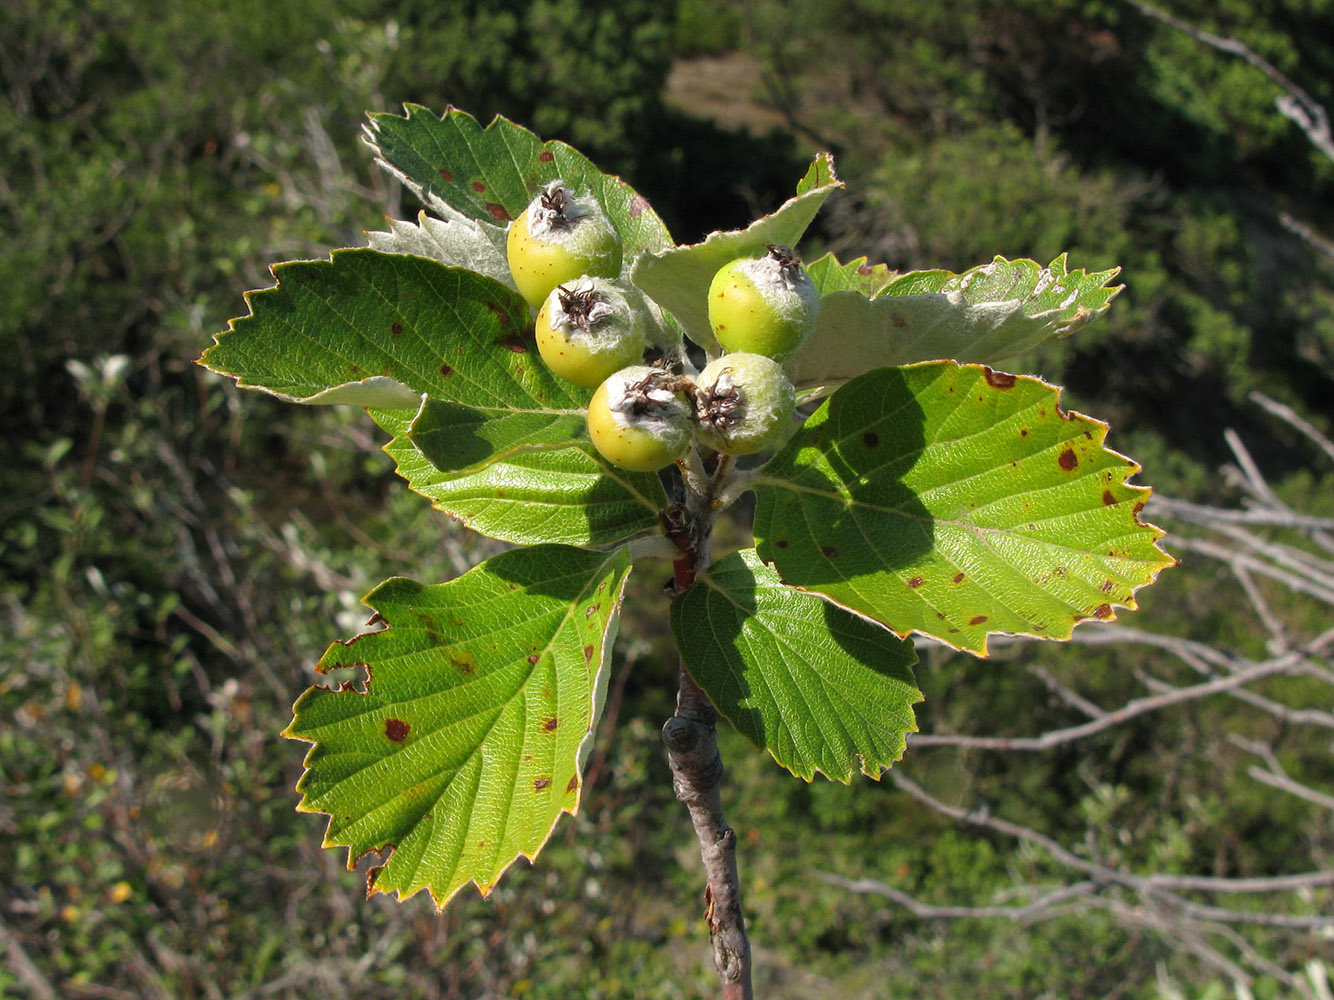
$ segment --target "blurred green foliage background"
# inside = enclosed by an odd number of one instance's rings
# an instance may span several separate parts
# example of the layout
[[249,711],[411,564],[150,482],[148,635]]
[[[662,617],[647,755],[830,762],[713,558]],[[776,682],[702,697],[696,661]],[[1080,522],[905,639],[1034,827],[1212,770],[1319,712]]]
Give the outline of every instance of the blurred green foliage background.
[[[1112,445],[1145,465],[1144,481],[1175,497],[1228,500],[1222,427],[1243,434],[1284,499],[1306,512],[1334,515],[1334,477],[1303,438],[1257,413],[1246,393],[1259,388],[1328,430],[1334,411],[1334,260],[1283,221],[1334,234],[1334,169],[1273,106],[1279,90],[1256,70],[1109,0],[848,0],[834,4],[689,0],[289,1],[12,0],[0,7],[0,415],[8,429],[0,470],[0,844],[6,857],[0,996],[78,997],[707,997],[714,991],[692,839],[656,738],[675,689],[660,581],[647,566],[627,607],[609,712],[580,817],[563,822],[534,868],[521,863],[487,901],[464,893],[439,917],[427,900],[363,899],[362,878],[319,847],[321,819],[293,812],[302,748],[277,737],[321,650],[365,620],[357,598],[386,575],[446,580],[489,552],[397,483],[364,414],[284,406],[213,377],[191,363],[277,260],[317,256],[417,207],[375,168],[358,138],[363,113],[409,102],[506,116],[575,145],[647,195],[682,243],[780,205],[817,149],[833,149],[847,186],[819,224],[814,243],[902,268],[968,268],[997,254],[1122,268],[1127,287],[1105,320],[1015,366],[1067,385],[1069,404],[1113,422]],[[1086,912],[1027,927],[996,920],[934,924],[820,881],[818,871],[883,878],[936,902],[970,902],[1047,871],[1033,853],[947,822],[885,785],[802,784],[728,733],[728,816],[738,831],[760,996],[1230,997],[1219,970],[1108,913]],[[912,763],[971,801],[1057,834],[1107,833],[1089,848],[1156,871],[1265,875],[1332,862],[1334,819],[1249,781],[1221,732],[1264,730],[1235,703],[1204,702],[1127,727],[1106,744],[1008,759],[927,750]],[[981,662],[933,653],[922,666],[922,730],[1036,732],[1064,717],[1023,667],[1040,661],[1105,706],[1133,697],[1144,650],[1028,650]],[[1331,0],[1181,2],[1177,14],[1244,41],[1328,106],[1334,95]],[[1242,594],[1217,565],[1186,565],[1148,592],[1136,623],[1263,652]],[[1279,969],[1332,955],[1328,938],[1264,932],[1247,940]],[[1305,781],[1334,788],[1328,732],[1298,753]],[[1284,995],[1275,978],[1258,977],[1255,996]]]

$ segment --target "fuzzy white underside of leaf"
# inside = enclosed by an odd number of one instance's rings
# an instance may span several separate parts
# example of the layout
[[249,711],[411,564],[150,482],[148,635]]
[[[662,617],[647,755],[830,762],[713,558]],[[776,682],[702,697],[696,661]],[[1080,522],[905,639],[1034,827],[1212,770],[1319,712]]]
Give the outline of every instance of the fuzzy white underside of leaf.
[[368,246],[380,252],[421,256],[436,260],[447,265],[468,268],[514,288],[506,255],[506,228],[470,219],[440,203],[436,210],[446,215],[446,219],[436,219],[421,211],[416,222],[388,219],[389,231],[367,232]]

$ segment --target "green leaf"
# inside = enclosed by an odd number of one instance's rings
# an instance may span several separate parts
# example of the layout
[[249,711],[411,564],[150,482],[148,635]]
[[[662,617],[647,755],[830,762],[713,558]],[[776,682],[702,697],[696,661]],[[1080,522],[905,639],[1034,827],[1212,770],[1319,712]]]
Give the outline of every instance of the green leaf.
[[798,197],[825,189],[832,189],[842,187],[842,183],[835,174],[833,156],[827,152],[821,152],[815,157],[806,173],[797,184],[795,192]]
[[[517,293],[482,275],[418,257],[355,249],[335,251],[331,260],[276,264],[277,287],[247,294],[251,315],[234,321],[201,360],[211,369],[237,378],[240,385],[260,388],[299,402],[348,402],[376,408],[418,408],[419,434],[432,460],[445,472],[468,472],[523,449],[564,446],[584,435],[584,411],[591,393],[553,375],[533,351],[527,305]],[[378,395],[368,393],[382,379],[390,388]]]
[[371,411],[378,424],[395,436],[383,449],[395,460],[398,472],[415,491],[430,499],[435,506],[479,533],[517,544],[561,543],[572,545],[607,545],[659,528],[658,512],[667,506],[667,497],[656,474],[626,472],[606,464],[587,440],[569,447],[512,454],[468,475],[444,473],[425,456],[409,433],[414,423],[407,411]]
[[421,394],[468,404],[490,401],[518,386],[534,397],[545,395],[565,403],[563,384],[527,355],[530,342],[524,338],[529,309],[517,292],[479,274],[417,257],[387,254],[360,248],[334,251],[329,260],[299,261],[273,265],[276,287],[245,293],[250,314],[232,321],[200,360],[210,369],[236,378],[242,387],[260,388],[292,401],[309,402],[335,388],[373,378],[393,380],[410,389],[418,406]]
[[832,160],[828,153],[820,153],[798,187],[798,193],[773,213],[754,222],[746,230],[712,233],[700,244],[675,247],[642,255],[631,270],[631,280],[676,319],[691,340],[710,351],[718,350],[707,316],[707,292],[714,273],[725,264],[738,257],[758,252],[767,244],[795,246],[828,196],[843,185],[834,174]]
[[504,225],[520,215],[535,195],[552,180],[562,179],[574,193],[588,193],[599,200],[622,239],[624,258],[627,263],[640,251],[661,249],[673,245],[669,232],[647,201],[619,178],[601,173],[586,157],[568,145],[554,141],[543,143],[534,133],[500,116],[484,128],[471,115],[451,108],[440,118],[424,107],[408,104],[404,116],[382,113],[371,114],[365,137],[377,155],[377,161],[406,184],[432,210],[449,220],[468,219]]
[[805,266],[809,276],[822,297],[838,291],[854,291],[868,297],[873,296],[897,278],[897,274],[883,264],[871,265],[865,256],[842,265],[832,254],[828,253]]
[[1135,607],[1133,592],[1175,562],[1155,545],[1162,532],[1137,520],[1150,490],[1126,484],[1139,466],[1103,446],[1107,425],[1059,408],[1059,390],[1036,379],[995,372],[984,366],[940,362],[872,371],[848,383],[823,404],[756,478],[755,532],[759,554],[791,586],[817,592],[904,635],[914,631],[984,656],[987,634],[1000,632],[1066,639],[1080,620],[1114,618],[1114,606]]
[[1044,269],[1032,260],[1009,261],[1001,257],[959,275],[944,271],[911,272],[897,277],[868,299],[866,287],[839,286],[839,280],[829,279],[814,332],[784,367],[798,389],[824,385],[833,387],[874,368],[941,359],[992,365],[1031,349],[1052,338],[1067,336],[1105,311],[1122,286],[1106,287],[1120,269],[1085,274],[1084,270],[1069,271],[1063,254]]
[[389,219],[389,231],[367,233],[369,247],[383,253],[407,254],[431,258],[449,266],[463,267],[487,276],[514,288],[506,256],[507,231],[505,227],[471,219],[456,218],[442,221],[421,212],[417,223]]
[[906,733],[917,731],[911,706],[922,699],[909,668],[917,661],[911,644],[827,601],[783,585],[775,572],[762,563],[752,549],[719,559],[671,604],[671,625],[686,668],[725,718],[755,745],[770,752],[778,763],[809,781],[817,771],[847,784],[858,770],[873,778],[903,756]]
[[587,420],[582,410],[537,408],[526,400],[498,401],[497,405],[470,407],[428,399],[423,404],[408,434],[425,457],[443,472],[465,472],[474,471],[514,453],[537,448],[564,447],[584,434]]
[[363,854],[393,848],[387,863],[371,873],[370,890],[407,897],[425,888],[440,907],[471,879],[485,896],[516,857],[534,858],[562,812],[576,812],[580,797],[581,773],[605,693],[607,663],[630,563],[624,548],[608,555],[553,545],[505,552],[447,583],[429,586],[404,579],[388,580],[366,598],[385,628],[332,646],[318,664],[321,672],[361,667],[370,675],[364,693],[350,686],[310,689],[295,703],[294,720],[283,735],[313,744],[306,758],[299,810],[329,814],[324,847],[348,847],[349,869]]

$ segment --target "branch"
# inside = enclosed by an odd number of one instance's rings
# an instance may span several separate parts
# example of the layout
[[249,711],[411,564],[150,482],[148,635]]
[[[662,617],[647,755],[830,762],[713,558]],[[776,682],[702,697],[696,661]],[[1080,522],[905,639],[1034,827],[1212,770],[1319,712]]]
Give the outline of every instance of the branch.
[[2,919],[0,919],[0,943],[3,943],[9,966],[18,981],[30,990],[35,1000],[57,1000],[57,993],[51,984],[33,962],[17,937],[9,929]]
[[1201,913],[1208,911],[1209,918],[1233,922],[1248,922],[1293,927],[1334,927],[1334,915],[1307,917],[1268,914],[1203,907],[1169,895],[1174,891],[1189,891],[1248,894],[1262,894],[1334,886],[1334,869],[1281,876],[1241,878],[1163,874],[1140,876],[1118,870],[1077,856],[1053,839],[1028,827],[992,816],[988,811],[967,810],[949,805],[932,796],[910,779],[892,769],[890,775],[896,786],[935,811],[960,822],[994,831],[1043,848],[1061,865],[1078,871],[1100,884],[1116,884],[1140,893],[1162,894],[1184,908],[1194,907]]
[[[1258,391],[1251,391],[1249,398],[1268,412],[1287,423],[1314,443],[1330,460],[1334,462],[1334,443],[1311,424],[1286,405],[1278,402]],[[1329,251],[1334,255],[1334,247]]]
[[1283,767],[1269,745],[1247,739],[1236,734],[1228,734],[1229,742],[1247,752],[1262,758],[1267,766],[1268,770],[1253,766],[1248,769],[1248,774],[1254,779],[1275,788],[1289,793],[1323,808],[1334,811],[1334,797],[1307,786],[1293,779]]
[[1058,908],[1059,904],[1088,896],[1101,888],[1099,883],[1091,881],[1079,882],[1045,894],[1022,906],[969,907],[965,906],[940,906],[921,902],[910,894],[881,882],[865,878],[852,880],[828,873],[818,873],[822,881],[859,894],[872,894],[884,896],[898,903],[922,919],[977,919],[1004,918],[1027,924],[1037,919],[1051,919],[1064,914],[1067,910]]
[[[687,807],[699,846],[706,873],[705,906],[715,965],[723,983],[723,1000],[752,1000],[751,956],[742,909],[736,854],[736,835],[724,818],[720,790],[723,767],[716,740],[716,712],[706,694],[694,683],[683,662],[680,667],[676,712],[663,726],[662,737],[667,749],[675,796]],[[684,531],[685,552],[675,561],[675,585],[679,592],[694,584],[697,572],[708,565],[709,542],[714,516],[712,504],[715,492],[724,487],[732,464],[719,460],[712,479],[700,480],[706,471],[696,458],[692,476],[688,476]],[[690,488],[693,477],[699,488]]]
[[716,712],[682,665],[676,714],[663,726],[662,737],[667,748],[676,798],[686,805],[699,843],[706,874],[705,904],[707,922],[713,947],[715,965],[723,982],[723,1000],[752,1000],[750,948],[744,925],[736,857],[736,836],[723,817],[720,789],[723,768],[716,740]]
[[1132,700],[1115,711],[1102,713],[1086,723],[1046,732],[1037,737],[975,737],[945,734],[909,734],[909,747],[944,746],[1005,751],[1040,751],[1088,737],[1119,725],[1134,717],[1185,702],[1232,690],[1259,679],[1293,670],[1300,663],[1300,654],[1294,653],[1259,663],[1225,677],[1186,687],[1172,688],[1160,694]]
[[1261,509],[1238,510],[1218,508],[1154,494],[1146,504],[1148,516],[1167,515],[1210,527],[1222,523],[1265,525],[1284,528],[1334,531],[1334,518],[1298,514],[1287,510]]
[[1301,129],[1313,146],[1327,157],[1334,161],[1334,135],[1331,131],[1329,116],[1321,104],[1273,65],[1240,40],[1207,32],[1139,0],[1125,0],[1141,13],[1218,50],[1241,58],[1261,72],[1286,93],[1275,101],[1278,111]]

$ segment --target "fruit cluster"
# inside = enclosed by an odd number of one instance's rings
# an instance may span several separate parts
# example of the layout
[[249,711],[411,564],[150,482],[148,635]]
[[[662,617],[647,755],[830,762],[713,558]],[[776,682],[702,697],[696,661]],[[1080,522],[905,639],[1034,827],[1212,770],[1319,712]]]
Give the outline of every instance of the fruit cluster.
[[786,247],[766,245],[762,254],[738,257],[715,272],[708,293],[708,320],[724,353],[695,375],[676,374],[666,362],[645,365],[645,353],[664,344],[664,325],[642,292],[620,277],[623,245],[617,232],[595,197],[571,193],[560,179],[547,186],[512,225],[507,238],[507,259],[516,288],[538,311],[534,330],[540,356],[555,373],[581,387],[596,389],[588,408],[589,435],[601,455],[615,466],[634,471],[656,471],[680,459],[695,445],[730,455],[751,455],[777,442],[790,425],[795,411],[795,392],[780,363],[794,353],[813,328],[820,297],[797,257]]

